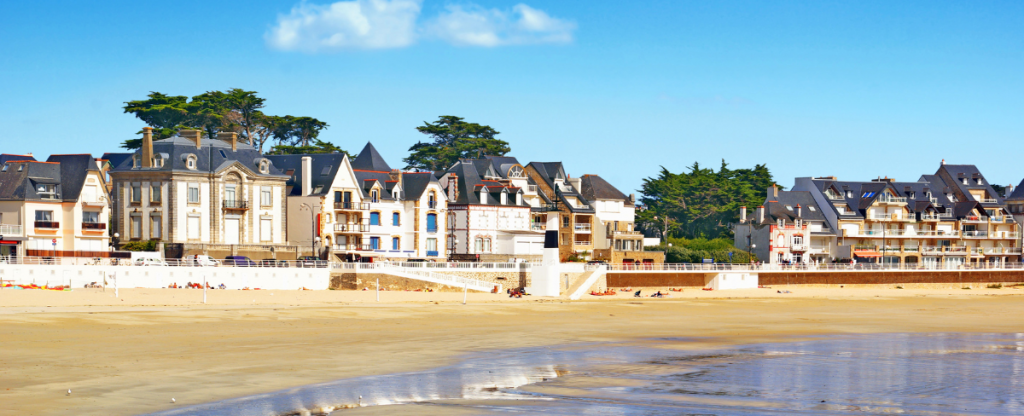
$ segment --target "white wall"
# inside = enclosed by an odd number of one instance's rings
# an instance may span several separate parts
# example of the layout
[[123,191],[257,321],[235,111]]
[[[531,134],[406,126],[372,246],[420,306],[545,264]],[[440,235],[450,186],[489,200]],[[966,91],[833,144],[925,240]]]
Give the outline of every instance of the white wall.
[[210,286],[226,285],[228,289],[240,289],[244,287],[266,289],[293,290],[304,288],[315,290],[326,290],[329,285],[331,268],[249,268],[227,267],[206,268],[198,267],[117,266],[58,266],[36,265],[0,265],[0,279],[7,281],[14,280],[13,284],[62,285],[72,284],[72,288],[80,288],[91,282],[103,283],[105,278],[108,287],[113,287],[115,276],[119,288],[162,288],[174,283],[182,286],[189,282],[201,283],[205,275]]

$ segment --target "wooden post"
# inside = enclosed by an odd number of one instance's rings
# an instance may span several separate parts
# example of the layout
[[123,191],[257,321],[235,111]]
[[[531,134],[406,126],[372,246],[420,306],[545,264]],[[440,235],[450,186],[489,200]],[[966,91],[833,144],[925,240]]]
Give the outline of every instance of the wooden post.
[[379,294],[380,290],[379,279],[378,277],[376,280],[376,301],[379,302]]

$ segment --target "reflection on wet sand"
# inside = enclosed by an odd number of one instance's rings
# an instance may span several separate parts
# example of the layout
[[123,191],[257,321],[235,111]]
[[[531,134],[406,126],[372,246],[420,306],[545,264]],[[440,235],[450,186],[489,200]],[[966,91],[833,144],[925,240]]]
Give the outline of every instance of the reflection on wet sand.
[[711,351],[680,351],[676,344],[694,342],[686,339],[660,339],[645,343],[576,345],[562,348],[541,348],[505,351],[497,361],[492,354],[471,356],[457,365],[420,372],[350,379],[159,413],[163,415],[194,414],[232,415],[329,414],[472,414],[534,413],[586,415],[591,414],[829,414],[864,413],[940,414],[961,413],[1024,413],[1024,334],[950,334],[892,334],[836,336],[785,343],[771,343],[723,348]]

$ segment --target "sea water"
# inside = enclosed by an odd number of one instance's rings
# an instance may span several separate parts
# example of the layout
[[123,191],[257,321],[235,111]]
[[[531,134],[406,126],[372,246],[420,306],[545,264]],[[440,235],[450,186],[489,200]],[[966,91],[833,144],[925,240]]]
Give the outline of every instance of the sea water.
[[355,378],[166,411],[159,415],[201,414],[205,415],[368,414],[492,414],[643,415],[843,414],[970,415],[1024,414],[1024,334],[984,334],[940,333],[936,334],[886,334],[830,336],[798,341],[748,345],[697,351],[685,349],[694,339],[663,339],[624,344],[590,344],[472,354],[455,365],[425,371]]

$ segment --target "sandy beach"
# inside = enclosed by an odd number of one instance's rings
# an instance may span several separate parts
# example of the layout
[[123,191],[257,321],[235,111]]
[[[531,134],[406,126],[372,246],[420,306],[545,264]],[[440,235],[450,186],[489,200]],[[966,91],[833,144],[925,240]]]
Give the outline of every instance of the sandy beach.
[[402,372],[445,365],[467,352],[584,342],[624,342],[660,337],[701,337],[692,348],[708,348],[725,344],[779,341],[802,335],[901,332],[1020,332],[1024,327],[1024,291],[1010,288],[964,290],[791,288],[789,295],[767,289],[712,292],[689,290],[664,299],[636,298],[626,294],[571,301],[556,299],[510,299],[505,295],[470,294],[467,306],[462,304],[462,293],[382,292],[379,304],[373,292],[325,291],[210,291],[204,306],[200,290],[122,289],[116,299],[111,289],[77,289],[72,292],[2,290],[0,298],[0,414],[138,414],[356,376]]

